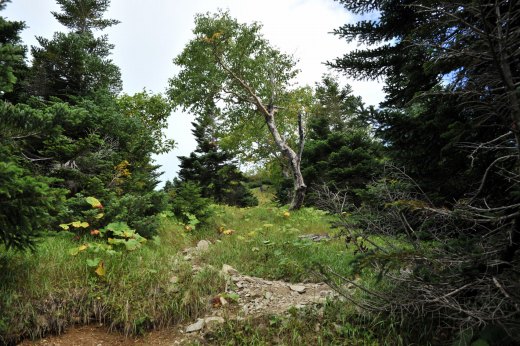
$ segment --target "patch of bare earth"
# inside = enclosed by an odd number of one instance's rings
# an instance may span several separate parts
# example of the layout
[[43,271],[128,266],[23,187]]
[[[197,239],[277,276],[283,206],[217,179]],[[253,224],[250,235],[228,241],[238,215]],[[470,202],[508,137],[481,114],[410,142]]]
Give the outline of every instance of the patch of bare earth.
[[[204,342],[204,334],[228,320],[238,320],[265,315],[280,315],[292,308],[301,308],[324,303],[327,299],[336,297],[336,293],[323,283],[300,283],[294,284],[281,281],[273,281],[241,274],[230,266],[224,265],[221,271],[226,278],[227,284],[226,292],[214,297],[208,297],[208,310],[206,315],[191,323],[179,325],[157,331],[153,331],[142,337],[128,338],[116,333],[111,333],[101,326],[88,326],[74,327],[68,330],[63,335],[49,337],[35,341],[24,341],[21,345],[26,346],[33,345],[66,346],[140,345],[183,345],[192,344],[197,341]],[[201,252],[207,249],[206,244],[198,247],[185,250],[188,255],[184,259],[192,260]],[[194,265],[194,270],[203,269],[197,265]]]

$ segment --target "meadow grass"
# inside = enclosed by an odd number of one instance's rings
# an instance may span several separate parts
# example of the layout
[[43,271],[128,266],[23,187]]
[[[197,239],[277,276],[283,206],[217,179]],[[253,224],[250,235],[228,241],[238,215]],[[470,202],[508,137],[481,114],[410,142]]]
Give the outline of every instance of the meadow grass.
[[[329,267],[344,276],[352,276],[351,263],[354,258],[352,251],[330,229],[330,218],[322,211],[306,208],[290,213],[285,207],[277,207],[263,193],[260,206],[252,208],[238,208],[226,206],[212,206],[213,212],[211,219],[203,226],[189,232],[176,220],[165,217],[157,239],[148,241],[142,248],[131,252],[125,251],[115,254],[81,252],[73,257],[68,251],[86,241],[95,241],[91,236],[78,240],[69,232],[52,232],[42,237],[35,252],[0,251],[0,343],[15,342],[24,338],[38,338],[50,333],[59,333],[72,324],[99,323],[128,335],[140,334],[149,330],[188,321],[204,314],[209,305],[207,298],[224,291],[226,279],[218,272],[223,264],[229,264],[244,274],[293,282],[317,281],[321,279],[316,270],[318,264]],[[279,340],[281,344],[307,344],[304,340],[313,340],[313,344],[333,344],[349,337],[355,340],[377,340],[364,331],[366,323],[358,318],[345,303],[327,306],[324,311],[293,312],[285,317],[263,317],[260,324],[267,328],[254,328],[258,321],[242,321],[228,322],[214,337],[217,344],[226,339],[228,344],[271,344]],[[183,259],[182,249],[195,246],[200,239],[210,240],[213,245],[193,260],[203,268],[195,273],[192,269],[192,263]],[[107,274],[98,277],[87,263],[87,258],[101,257]],[[331,238],[318,242],[298,238],[307,234],[328,234]],[[346,322],[347,317],[357,321],[357,327]]]
[[106,274],[98,277],[85,261],[94,255],[84,252],[72,257],[68,250],[81,244],[66,232],[44,236],[40,241],[35,252],[24,252],[4,251],[0,253],[0,344],[14,342],[23,338],[38,338],[50,333],[59,333],[72,324],[102,323],[111,329],[120,331],[128,335],[135,335],[151,329],[191,319],[202,314],[207,307],[206,296],[223,291],[225,279],[210,267],[194,274],[190,264],[182,260],[178,250],[189,245],[189,240],[176,222],[165,220],[163,228],[160,232],[160,242],[148,242],[146,246],[132,252],[124,252],[113,255],[96,254],[105,264]]

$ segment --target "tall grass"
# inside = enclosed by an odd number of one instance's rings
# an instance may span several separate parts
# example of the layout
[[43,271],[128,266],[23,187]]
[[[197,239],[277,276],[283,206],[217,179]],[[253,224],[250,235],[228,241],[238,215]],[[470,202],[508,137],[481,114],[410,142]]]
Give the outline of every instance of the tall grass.
[[166,222],[160,233],[162,242],[155,244],[151,242],[140,250],[112,255],[95,254],[105,262],[106,276],[98,277],[85,262],[89,254],[81,253],[72,257],[67,250],[79,244],[67,233],[48,235],[41,240],[35,252],[16,252],[3,250],[0,255],[0,343],[11,343],[24,338],[37,338],[49,333],[59,333],[72,324],[103,323],[111,329],[120,331],[126,334],[139,334],[147,330],[191,319],[203,313],[207,305],[206,296],[223,290],[226,281],[216,272],[209,269],[194,274],[189,263],[184,262],[178,253],[189,241],[183,234],[182,229],[173,222]]

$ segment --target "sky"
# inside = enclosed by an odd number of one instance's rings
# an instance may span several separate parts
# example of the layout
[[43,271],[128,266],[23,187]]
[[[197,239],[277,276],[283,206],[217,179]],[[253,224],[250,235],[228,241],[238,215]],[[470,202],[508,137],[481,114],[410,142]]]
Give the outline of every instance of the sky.
[[[263,24],[262,33],[273,45],[285,53],[292,54],[298,61],[298,67],[301,71],[297,81],[299,85],[315,85],[324,73],[330,72],[324,64],[356,48],[356,43],[349,43],[330,33],[335,29],[355,19],[340,4],[331,0],[126,0],[113,0],[105,17],[121,21],[121,23],[104,31],[115,46],[111,59],[121,69],[124,93],[133,94],[144,89],[156,93],[164,93],[168,85],[168,80],[180,70],[171,61],[178,55],[193,36],[194,16],[198,13],[214,12],[219,9],[228,10],[232,16],[245,23],[258,22]],[[13,0],[1,14],[9,19],[26,21],[27,28],[21,35],[26,46],[37,45],[35,36],[51,38],[54,32],[66,30],[52,16],[51,11],[60,11],[54,0]],[[191,123],[194,119],[192,115],[174,111],[169,119],[169,126],[166,132],[168,137],[176,141],[177,147],[169,153],[155,157],[156,163],[162,166],[162,181],[169,180],[176,176],[179,162],[176,156],[186,156],[195,149],[196,143],[191,133]],[[375,81],[357,81],[341,76],[343,82],[351,84],[355,95],[361,96],[366,104],[376,106],[383,100],[382,83]]]

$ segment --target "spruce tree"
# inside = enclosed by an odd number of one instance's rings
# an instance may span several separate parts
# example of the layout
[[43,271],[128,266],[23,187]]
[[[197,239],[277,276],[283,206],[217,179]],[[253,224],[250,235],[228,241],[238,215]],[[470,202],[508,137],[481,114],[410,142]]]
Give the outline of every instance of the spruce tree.
[[315,100],[308,122],[307,138],[302,158],[303,175],[310,188],[306,204],[317,204],[316,191],[324,185],[334,191],[346,191],[354,204],[360,204],[359,191],[363,189],[381,173],[383,160],[382,155],[382,146],[370,135],[370,128],[366,120],[373,110],[365,108],[360,98],[352,95],[352,90],[350,86],[341,87],[336,79],[329,75],[323,77],[321,83],[317,83],[314,96]]
[[218,144],[218,140],[215,135],[215,125],[211,116],[205,115],[199,117],[196,122],[192,122],[193,128],[192,132],[197,142],[197,147],[195,151],[191,153],[189,157],[179,157],[180,165],[179,177],[182,182],[190,181],[198,184],[201,188],[201,193],[203,197],[212,198],[215,202],[243,207],[257,205],[258,203],[257,199],[253,196],[244,183],[246,179],[233,161],[230,153],[220,148]]
[[120,69],[108,58],[114,46],[109,43],[106,34],[96,38],[93,31],[102,30],[119,22],[117,21],[103,18],[104,13],[108,8],[110,1],[106,0],[57,0],[62,12],[53,12],[54,17],[70,31],[66,33],[56,32],[52,39],[37,37],[40,47],[32,47],[33,62],[32,66],[31,89],[32,93],[45,99],[56,97],[66,101],[72,101],[80,97],[86,97],[100,91],[107,91],[116,95],[121,89]]

